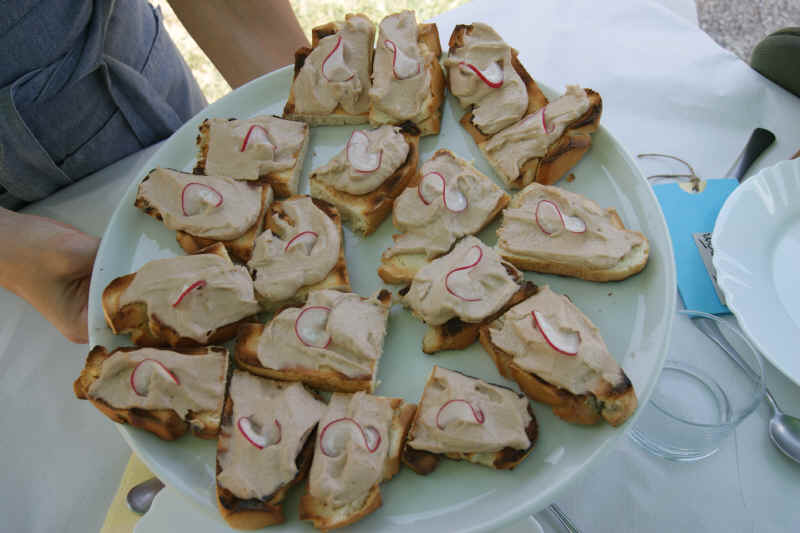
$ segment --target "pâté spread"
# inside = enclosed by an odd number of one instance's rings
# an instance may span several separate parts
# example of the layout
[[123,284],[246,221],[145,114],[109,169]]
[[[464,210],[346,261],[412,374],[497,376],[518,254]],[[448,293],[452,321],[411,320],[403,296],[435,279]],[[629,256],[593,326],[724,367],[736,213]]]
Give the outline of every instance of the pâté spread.
[[640,233],[617,227],[613,210],[602,208],[592,201],[580,195],[557,187],[531,183],[513,198],[509,207],[504,210],[502,223],[498,231],[497,251],[502,256],[519,256],[541,261],[582,265],[592,269],[613,268],[634,248],[645,244],[645,239]]
[[521,167],[529,160],[542,157],[546,154],[548,149],[564,132],[569,125],[584,114],[591,106],[585,90],[576,85],[568,85],[565,94],[513,125],[499,132],[480,146],[507,181],[513,181],[519,176]]
[[597,328],[566,296],[555,293],[545,285],[534,295],[513,307],[491,325],[489,330],[492,343],[512,357],[516,365],[553,385],[577,395],[603,390],[608,383],[615,384],[623,382],[625,378],[619,365],[610,354]]
[[245,267],[235,265],[227,259],[214,254],[198,254],[150,261],[135,273],[134,279],[121,295],[119,301],[120,308],[130,303],[144,302],[147,306],[148,316],[175,330],[177,334],[204,344],[214,330],[260,312],[260,307],[254,296],[252,279]]
[[406,162],[410,148],[408,143],[398,127],[385,125],[373,130],[355,130],[342,151],[337,154],[329,163],[313,172],[311,178],[328,184],[336,190],[355,195],[366,195],[378,188]]
[[463,46],[451,50],[444,62],[448,75],[450,91],[464,107],[474,106],[472,122],[484,134],[491,135],[516,122],[525,115],[528,105],[528,96],[525,84],[512,65],[512,50],[491,27],[483,23],[473,23],[470,31],[465,31],[463,37]]
[[384,257],[389,258],[396,255],[422,253],[430,259],[447,252],[458,239],[465,235],[476,233],[483,227],[505,193],[491,180],[467,162],[447,151],[438,151],[434,156],[423,164],[420,170],[422,178],[417,187],[406,188],[394,203],[393,219],[397,228],[402,232],[395,240],[393,246],[384,253]]
[[170,350],[150,348],[141,348],[136,350],[115,352],[103,362],[100,374],[89,388],[89,397],[101,400],[114,408],[122,409],[137,408],[149,410],[169,409],[175,411],[181,419],[185,420],[189,412],[197,413],[221,410],[225,392],[228,363],[228,352],[223,349],[211,349],[205,355],[186,355]]
[[391,440],[390,431],[393,415],[390,399],[359,392],[354,394],[334,393],[331,397],[327,410],[320,420],[314,457],[309,476],[309,492],[315,498],[333,507],[339,507],[350,504],[356,509],[360,507],[372,488],[383,479],[384,464],[389,451]]
[[208,128],[205,140],[207,147],[205,162],[205,174],[226,176],[246,180],[254,180],[271,173],[284,171],[294,168],[309,136],[309,126],[305,123],[287,120],[271,116],[258,116],[249,119],[231,120],[216,118],[208,119],[205,124]]
[[466,236],[458,243],[451,252],[431,262],[417,272],[406,294],[400,299],[429,325],[440,325],[455,317],[467,323],[476,323],[501,309],[519,288],[517,279],[521,280],[521,274],[513,266],[503,263],[494,251],[474,236]]
[[490,384],[478,379],[466,376],[458,372],[435,366],[424,391],[413,430],[413,437],[407,443],[412,448],[437,453],[491,453],[499,451],[507,447],[520,450],[529,448],[531,443],[526,430],[532,419],[528,410],[528,400],[509,389]]
[[369,93],[373,108],[372,113],[382,115],[378,121],[414,120],[416,122],[426,119],[425,103],[431,96],[431,75],[426,66],[433,52],[418,43],[419,31],[414,12],[406,10],[386,17],[380,22],[373,69],[373,85]]
[[293,90],[295,112],[302,114],[330,114],[340,105],[344,112],[351,114],[366,113],[369,109],[370,74],[375,26],[373,22],[363,15],[353,15],[347,17],[345,21],[336,22],[337,32],[322,38],[308,56],[294,80]]
[[272,216],[272,223],[277,227],[275,231],[268,229],[256,238],[253,254],[247,265],[255,274],[255,289],[260,298],[270,302],[277,302],[292,298],[301,287],[322,281],[337,263],[342,243],[341,231],[326,213],[314,205],[310,197],[304,196],[287,199],[280,202],[281,209],[291,223],[280,216]]
[[378,300],[377,295],[363,300],[358,294],[329,290],[311,291],[303,308],[287,308],[277,315],[265,327],[258,344],[258,358],[262,366],[278,370],[300,368],[314,370],[333,370],[354,378],[372,378],[377,369],[377,363],[382,353],[389,311],[389,307]]
[[326,408],[324,404],[318,400],[300,383],[279,382],[255,376],[243,371],[235,370],[230,383],[230,396],[233,403],[233,412],[230,420],[223,420],[220,436],[218,459],[221,470],[217,475],[217,482],[239,499],[265,499],[298,474],[296,459]]
[[[262,208],[262,185],[256,185],[221,176],[200,176],[157,167],[140,184],[137,197],[142,198],[151,206],[158,210],[165,225],[170,229],[185,232],[194,236],[220,240],[234,240],[250,229],[257,221]],[[271,187],[266,194],[267,206],[272,200]]]

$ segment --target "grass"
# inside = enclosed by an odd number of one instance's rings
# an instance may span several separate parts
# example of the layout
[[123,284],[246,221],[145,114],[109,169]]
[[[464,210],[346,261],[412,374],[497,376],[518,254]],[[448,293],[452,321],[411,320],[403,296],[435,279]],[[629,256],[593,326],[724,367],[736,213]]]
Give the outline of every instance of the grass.
[[[313,27],[335,20],[344,18],[345,13],[364,13],[377,23],[386,15],[407,9],[415,10],[418,21],[427,20],[442,12],[452,9],[467,2],[467,0],[353,0],[290,0],[302,28],[309,38]],[[165,27],[191,69],[209,103],[230,92],[231,88],[205,54],[187,32],[174,13],[166,0],[150,0],[151,4],[162,9]]]

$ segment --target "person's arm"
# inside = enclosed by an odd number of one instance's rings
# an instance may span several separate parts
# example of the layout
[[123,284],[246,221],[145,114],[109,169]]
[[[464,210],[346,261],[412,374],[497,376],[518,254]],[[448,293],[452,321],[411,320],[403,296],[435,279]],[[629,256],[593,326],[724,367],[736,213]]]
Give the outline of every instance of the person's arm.
[[63,223],[37,216],[17,213],[0,207],[0,285],[26,300],[33,306],[70,341],[78,343],[88,343],[87,317],[89,282],[99,240]]
[[235,88],[261,75],[293,62],[295,49],[309,45],[288,0],[211,0],[207,1],[187,0],[168,0],[183,25],[232,87]]

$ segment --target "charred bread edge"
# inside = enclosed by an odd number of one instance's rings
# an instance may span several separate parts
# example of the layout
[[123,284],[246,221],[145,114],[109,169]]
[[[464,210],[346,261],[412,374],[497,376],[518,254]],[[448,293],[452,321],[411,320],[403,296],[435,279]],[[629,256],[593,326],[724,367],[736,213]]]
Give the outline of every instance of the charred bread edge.
[[[416,173],[419,156],[419,129],[411,122],[407,121],[399,125],[402,134],[409,146],[409,152],[403,164],[376,189],[363,195],[357,195],[338,190],[316,178],[316,172],[311,173],[309,180],[312,197],[324,200],[337,207],[342,218],[354,231],[366,237],[376,231],[385,218],[390,214],[394,201],[408,185]],[[366,221],[365,231],[359,231],[355,222],[361,220]],[[364,212],[358,211],[361,202],[370,205]],[[332,199],[336,200],[335,204]]]
[[637,408],[637,399],[631,382],[620,366],[622,380],[616,385],[608,385],[608,391],[599,397],[593,393],[577,395],[547,382],[538,376],[521,368],[513,361],[513,357],[492,343],[488,323],[480,327],[480,343],[492,359],[501,375],[518,383],[521,389],[530,399],[550,405],[554,414],[566,421],[578,424],[590,425],[598,423],[604,418],[613,426],[620,426]]
[[[266,329],[266,324],[250,323],[240,326],[234,350],[234,358],[238,366],[243,368],[254,374],[282,381],[300,381],[312,387],[327,391],[346,392],[355,392],[360,391],[373,392],[377,375],[378,361],[374,363],[373,374],[363,377],[349,377],[342,373],[333,369],[325,370],[315,370],[303,368],[296,368],[277,370],[263,366],[258,359],[258,346],[262,332]],[[387,289],[382,289],[379,294],[378,299],[389,309],[391,305],[391,294]],[[283,309],[276,311],[273,319],[278,316]],[[368,298],[361,297],[363,302]]]
[[[190,429],[195,436],[205,439],[215,439],[220,426],[210,427],[197,423],[197,415],[190,411],[184,421],[173,409],[149,410],[135,407],[125,409],[113,407],[103,400],[89,397],[89,388],[99,376],[103,362],[117,352],[128,352],[137,350],[141,347],[124,347],[118,348],[109,353],[105,347],[96,345],[89,353],[84,367],[72,387],[77,398],[89,400],[96,408],[115,422],[140,428],[150,432],[165,440],[174,440],[180,437]],[[216,346],[174,349],[170,350],[186,355],[204,355],[210,352],[217,352],[225,355],[225,382],[227,387],[231,366],[229,362],[227,349]]]
[[[235,336],[239,326],[250,321],[253,317],[245,317],[235,322],[218,327],[209,337],[206,343],[200,343],[191,338],[182,337],[172,328],[162,323],[155,315],[149,317],[146,305],[142,302],[132,302],[120,307],[119,299],[129,285],[133,282],[136,272],[113,279],[103,291],[102,300],[102,305],[106,321],[114,334],[130,333],[132,342],[138,346],[157,347],[182,347],[203,346],[225,342]],[[232,263],[225,247],[222,243],[218,242],[189,255],[209,253],[217,255],[226,259]]]
[[[258,529],[271,525],[282,523],[284,518],[281,504],[290,488],[301,481],[306,476],[311,465],[316,438],[316,427],[309,434],[295,462],[299,471],[292,480],[280,487],[273,493],[262,498],[240,499],[223,487],[216,481],[216,477],[222,470],[218,458],[222,442],[218,440],[215,479],[217,504],[221,515],[230,526],[236,529],[243,529],[247,530]],[[229,394],[225,401],[220,428],[225,420],[231,422],[233,403]]]
[[[404,464],[420,475],[426,475],[434,471],[443,456],[455,460],[464,460],[501,470],[511,470],[524,460],[534,447],[538,438],[538,423],[529,401],[527,407],[531,420],[526,428],[526,433],[530,441],[530,445],[527,449],[522,450],[506,447],[496,452],[491,465],[478,460],[476,456],[486,455],[486,453],[474,453],[456,452],[439,454],[423,450],[415,449],[409,445],[409,441],[413,440],[414,429],[421,410],[419,406],[423,405],[425,393],[438,365],[431,372],[422,395],[408,434],[401,458]],[[508,387],[490,382],[485,382],[490,385],[510,390],[521,398],[526,398],[525,394],[518,393]],[[447,369],[473,379],[480,379],[455,370]]]

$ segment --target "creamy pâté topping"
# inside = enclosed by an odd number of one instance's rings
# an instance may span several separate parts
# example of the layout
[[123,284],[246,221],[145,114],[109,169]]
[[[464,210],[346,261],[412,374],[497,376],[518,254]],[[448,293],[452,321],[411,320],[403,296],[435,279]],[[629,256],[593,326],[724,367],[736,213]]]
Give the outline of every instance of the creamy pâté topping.
[[[173,230],[183,231],[193,236],[222,240],[232,240],[242,235],[256,223],[262,207],[262,186],[239,181],[228,177],[216,176],[200,176],[161,168],[153,169],[139,187],[138,196],[146,200],[149,205],[157,209],[167,227]],[[266,199],[268,206],[272,199],[272,192],[269,188]]]
[[[449,89],[464,107],[474,106],[472,122],[485,134],[489,135],[495,133],[519,120],[526,112],[528,105],[527,88],[512,64],[512,48],[488,25],[481,23],[473,23],[471,32],[464,32],[463,46],[453,50],[443,63],[448,70]],[[484,77],[495,84],[502,80],[502,85],[493,88],[477,74],[474,69],[480,70]]]
[[[521,274],[513,267],[504,263],[494,251],[475,237],[467,236],[460,241],[451,252],[427,264],[417,272],[406,294],[400,298],[409,307],[429,325],[440,325],[455,317],[467,323],[476,323],[501,309],[520,287],[514,279],[521,279]],[[508,274],[510,269],[515,275]]]
[[425,119],[425,103],[431,93],[431,75],[426,67],[432,52],[418,44],[418,28],[414,11],[405,11],[387,16],[380,22],[373,69],[373,86],[369,93],[373,108],[373,112],[377,111],[395,120],[411,120],[420,121]]
[[420,172],[422,179],[417,187],[406,188],[396,200],[394,205],[393,218],[396,226],[402,233],[385,253],[385,258],[400,254],[424,253],[430,259],[448,251],[456,240],[465,235],[476,233],[487,223],[487,219],[505,193],[491,180],[465,161],[446,151],[440,151],[422,165]]
[[194,340],[201,344],[206,343],[211,333],[219,327],[230,324],[259,312],[260,308],[254,297],[252,280],[245,267],[235,265],[228,260],[215,254],[199,254],[149,261],[137,271],[133,280],[120,297],[119,302],[120,307],[130,303],[142,302],[146,304],[148,316],[173,329],[181,336]]
[[287,369],[333,370],[354,378],[371,378],[377,369],[377,363],[382,353],[389,308],[378,300],[377,295],[363,301],[358,294],[327,290],[310,292],[306,305],[301,308],[288,308],[280,313],[265,327],[258,344],[258,359],[264,367],[280,370]]
[[393,414],[389,398],[378,397],[359,392],[354,394],[334,393],[331,397],[327,410],[320,420],[314,457],[309,476],[309,492],[315,498],[335,507],[362,501],[373,487],[383,479],[384,465],[391,443],[390,431]]
[[328,215],[314,205],[310,197],[304,196],[287,199],[279,204],[288,221],[281,216],[273,215],[272,222],[277,228],[275,234],[270,228],[256,238],[253,254],[247,265],[255,274],[255,288],[260,298],[270,302],[277,302],[292,298],[301,287],[319,282],[325,278],[337,263],[342,242],[341,232]]
[[368,112],[369,107],[370,67],[375,26],[368,18],[362,15],[355,15],[335,23],[339,31],[323,38],[306,58],[304,64],[294,81],[293,90],[295,109],[297,113],[323,114],[332,113],[339,105],[346,113],[357,114]]
[[594,269],[612,268],[635,247],[643,245],[645,239],[640,233],[619,228],[612,210],[602,208],[592,201],[580,195],[557,187],[531,183],[513,198],[510,205],[503,213],[503,221],[498,231],[497,251],[501,256],[510,255],[528,257],[538,260],[582,265]]
[[112,407],[120,409],[139,408],[150,410],[169,409],[173,410],[184,420],[190,411],[195,413],[221,410],[224,397],[228,362],[227,349],[211,350],[205,355],[186,355],[170,350],[150,348],[141,348],[130,351],[117,351],[103,362],[100,374],[89,388],[89,396],[103,401]]
[[[551,384],[567,390],[576,395],[602,390],[608,383],[619,384],[624,378],[620,367],[610,354],[597,328],[567,297],[556,293],[544,286],[534,295],[512,308],[489,326],[492,343],[511,356],[514,363],[524,370],[532,373]],[[569,355],[577,347],[575,354]]]
[[205,174],[210,175],[220,175],[246,180],[255,180],[270,173],[284,171],[295,167],[301,150],[309,135],[309,128],[307,124],[268,116],[258,116],[249,119],[241,120],[229,120],[217,118],[208,119],[207,124],[209,129],[207,138],[208,148],[205,165]]
[[485,453],[496,452],[504,448],[527,449],[531,444],[526,431],[531,419],[528,409],[528,400],[512,391],[435,365],[424,392],[415,424],[413,437],[407,444],[413,448],[438,453],[458,452],[465,453]]
[[501,131],[489,139],[482,147],[487,155],[502,172],[505,178],[513,180],[520,174],[520,169],[524,163],[531,159],[545,156],[549,146],[559,138],[570,124],[580,117],[589,109],[590,103],[585,90],[576,85],[568,85],[565,94],[523,120]]
[[333,188],[350,194],[361,195],[374,191],[401,166],[406,162],[410,147],[398,127],[385,125],[373,130],[358,130],[354,131],[344,148],[329,163],[313,172],[311,178],[330,184]]
[[[233,414],[229,421],[225,419],[221,429],[218,459],[221,470],[217,476],[218,483],[240,499],[266,498],[295,477],[298,471],[296,460],[307,439],[325,410],[325,405],[316,399],[302,384],[269,380],[236,370],[233,374],[230,386],[230,396],[233,403]],[[249,440],[242,431],[248,431]],[[260,449],[253,442],[264,446]]]

